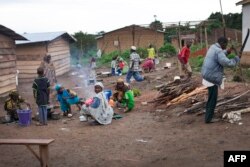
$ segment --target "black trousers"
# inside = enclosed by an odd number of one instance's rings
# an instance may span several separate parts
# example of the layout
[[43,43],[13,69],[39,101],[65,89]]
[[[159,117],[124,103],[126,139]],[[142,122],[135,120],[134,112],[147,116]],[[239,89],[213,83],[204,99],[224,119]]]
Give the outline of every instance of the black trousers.
[[208,100],[206,106],[205,121],[205,123],[210,123],[214,115],[214,111],[217,103],[218,91],[218,87],[219,86],[215,85],[211,87],[208,87]]

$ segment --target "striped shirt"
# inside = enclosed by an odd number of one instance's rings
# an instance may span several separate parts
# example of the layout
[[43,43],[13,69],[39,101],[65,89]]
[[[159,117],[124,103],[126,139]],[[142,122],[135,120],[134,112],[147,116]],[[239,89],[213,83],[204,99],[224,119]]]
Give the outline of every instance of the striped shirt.
[[132,52],[130,55],[130,65],[129,63],[130,67],[130,70],[133,71],[140,71],[140,58],[139,54],[135,53],[137,52]]

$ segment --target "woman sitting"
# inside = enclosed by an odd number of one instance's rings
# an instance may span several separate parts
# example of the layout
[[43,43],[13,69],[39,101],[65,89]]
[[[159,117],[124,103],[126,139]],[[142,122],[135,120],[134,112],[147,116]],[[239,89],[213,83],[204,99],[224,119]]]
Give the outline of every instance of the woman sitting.
[[128,112],[132,110],[133,109],[135,104],[134,99],[134,95],[132,90],[130,90],[130,86],[129,85],[124,83],[123,79],[119,78],[117,82],[115,90],[116,90],[112,98],[113,99],[117,102],[117,107],[122,108],[124,108],[124,112]]
[[102,83],[101,82],[97,82],[94,87],[94,90],[96,94],[93,98],[93,102],[90,104],[85,103],[82,107],[82,114],[86,117],[90,116],[98,123],[104,125],[110,124],[112,120],[113,116],[113,110],[111,106],[109,105],[107,100],[103,91],[104,87]]
[[71,91],[73,90],[66,89],[60,85],[58,83],[55,87],[55,89],[57,92],[57,100],[59,101],[61,109],[62,110],[64,114],[62,115],[70,117],[72,116],[71,108],[71,105],[76,104],[79,110],[81,110],[80,99],[75,92]]

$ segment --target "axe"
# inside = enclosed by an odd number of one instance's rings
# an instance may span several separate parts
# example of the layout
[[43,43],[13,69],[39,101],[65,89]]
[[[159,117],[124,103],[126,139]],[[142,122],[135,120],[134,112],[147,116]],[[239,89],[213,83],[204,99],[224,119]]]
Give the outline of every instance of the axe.
[[[241,58],[243,52],[246,44],[249,37],[250,30],[248,27],[247,32],[247,33],[243,42],[243,44],[240,50],[239,55],[236,49],[235,49],[233,45],[232,48],[235,52],[235,54],[239,56]],[[239,72],[242,80],[245,81],[243,77],[242,68],[241,69],[241,65],[239,62]]]
[[241,57],[242,52],[243,52],[246,44],[249,37],[249,32],[250,34],[249,30],[250,31],[249,27],[247,30],[247,34],[246,35],[242,46],[240,50],[240,54],[239,57]]

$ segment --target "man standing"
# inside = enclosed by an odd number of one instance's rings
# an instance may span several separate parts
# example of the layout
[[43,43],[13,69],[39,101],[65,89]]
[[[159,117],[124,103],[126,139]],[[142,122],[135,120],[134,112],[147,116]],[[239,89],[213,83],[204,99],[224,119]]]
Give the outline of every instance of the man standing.
[[191,77],[192,73],[192,70],[190,65],[188,61],[190,54],[190,48],[192,44],[192,42],[191,41],[187,41],[186,46],[184,46],[178,55],[178,63],[180,75],[181,78],[183,78],[186,73],[189,76],[187,77]]
[[202,72],[203,82],[202,80],[203,85],[207,86],[208,88],[208,100],[206,105],[205,122],[206,123],[210,123],[214,122],[213,118],[214,112],[216,106],[218,94],[218,86],[222,85],[223,80],[224,68],[225,67],[232,67],[236,66],[240,59],[237,55],[234,59],[228,59],[226,55],[227,53],[226,49],[228,42],[228,40],[224,37],[220,37],[217,42],[211,46],[207,52],[202,68]]
[[133,76],[136,81],[140,82],[147,79],[150,79],[146,77],[140,75],[139,70],[140,72],[140,57],[138,53],[136,53],[136,48],[135,46],[131,46],[131,48],[130,53],[131,51],[130,57],[129,70],[126,77],[126,82],[129,83],[130,83],[130,80],[132,76]]
[[47,55],[43,58],[45,59],[41,62],[40,67],[42,67],[44,69],[44,73],[45,77],[49,79],[50,83],[50,84],[53,88],[54,86],[57,82],[56,76],[55,67],[52,61],[51,60],[51,55]]

